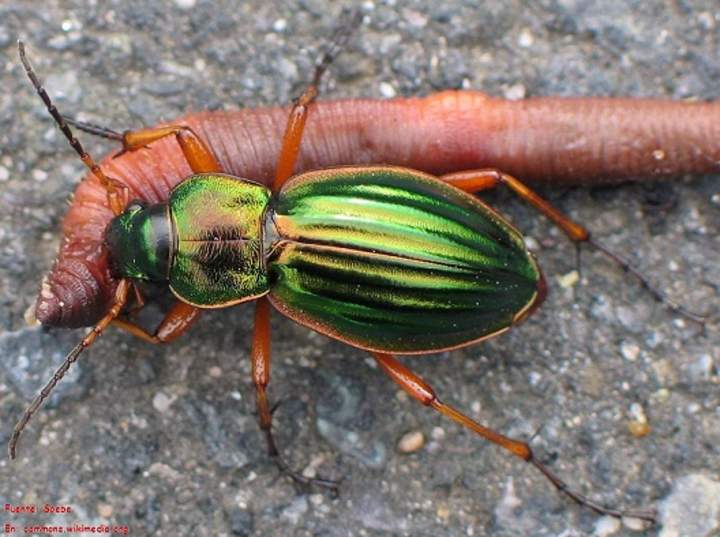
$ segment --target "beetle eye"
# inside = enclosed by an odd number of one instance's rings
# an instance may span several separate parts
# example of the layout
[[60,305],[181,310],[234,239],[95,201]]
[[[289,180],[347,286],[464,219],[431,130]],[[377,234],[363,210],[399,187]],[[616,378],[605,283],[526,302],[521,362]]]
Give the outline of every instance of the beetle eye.
[[134,200],[126,207],[126,212],[136,212],[141,210],[147,207],[146,203],[140,200]]

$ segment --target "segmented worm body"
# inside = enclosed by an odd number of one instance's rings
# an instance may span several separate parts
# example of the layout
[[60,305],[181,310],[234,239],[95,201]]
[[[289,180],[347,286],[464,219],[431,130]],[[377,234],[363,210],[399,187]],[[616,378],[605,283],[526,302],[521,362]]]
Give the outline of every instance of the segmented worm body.
[[[516,101],[493,98],[474,91],[448,91],[422,98],[326,101],[315,104],[305,134],[297,172],[339,165],[381,163],[405,166],[435,174],[485,167],[498,168],[524,180],[558,185],[610,183],[633,179],[708,173],[720,171],[720,102],[686,102],[646,99],[569,98],[538,98]],[[57,261],[43,281],[36,305],[36,318],[46,326],[85,327],[98,321],[107,310],[118,284],[110,272],[103,240],[105,228],[113,215],[106,205],[106,193],[90,174],[80,183],[63,223],[63,239]],[[287,117],[286,108],[263,108],[234,111],[198,112],[171,123],[189,125],[207,143],[227,173],[267,184],[272,179]],[[127,185],[134,197],[152,203],[165,200],[173,187],[192,173],[173,137],[168,137],[146,149],[103,160],[103,171]]]

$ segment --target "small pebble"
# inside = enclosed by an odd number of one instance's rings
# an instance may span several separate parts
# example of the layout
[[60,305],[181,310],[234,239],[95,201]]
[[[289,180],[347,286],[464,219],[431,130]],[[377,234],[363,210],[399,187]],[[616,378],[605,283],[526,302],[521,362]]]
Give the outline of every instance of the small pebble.
[[57,434],[51,431],[47,433],[44,429],[38,441],[39,444],[44,447],[47,447],[54,443],[57,436]]
[[3,182],[8,180],[10,176],[9,170],[5,167],[4,166],[0,166],[0,181],[4,181]]
[[637,438],[643,437],[647,435],[651,432],[651,428],[648,422],[643,406],[638,403],[634,403],[630,406],[629,413],[631,418],[628,424],[628,429],[631,434]]
[[77,31],[82,29],[82,24],[78,20],[74,19],[66,19],[61,22],[61,27],[64,32]]
[[406,21],[411,25],[417,28],[423,28],[427,26],[428,21],[428,17],[424,14],[418,11],[407,9],[403,12]]
[[32,176],[35,181],[42,182],[46,180],[48,176],[48,173],[43,170],[39,169],[34,169],[32,172]]
[[221,368],[217,366],[213,366],[208,369],[208,374],[213,378],[219,378],[221,377],[223,373]]
[[642,405],[638,403],[633,403],[630,407],[629,412],[631,416],[634,420],[639,422],[646,423],[647,419],[644,409]]
[[571,288],[576,285],[579,281],[579,274],[577,270],[573,270],[565,274],[557,277],[557,281],[561,287],[566,289]]
[[527,249],[533,252],[537,252],[539,251],[541,247],[539,242],[533,237],[529,236],[525,236],[524,238],[524,242]]
[[441,505],[437,507],[436,513],[439,519],[446,520],[450,517],[451,512],[448,506],[446,505]]
[[175,3],[179,8],[184,9],[190,9],[194,8],[196,4],[196,0],[175,0]]
[[641,438],[648,435],[652,430],[649,424],[646,422],[628,421],[628,430],[633,436],[637,438]]
[[302,470],[302,476],[309,479],[313,479],[317,477],[317,469],[312,466],[308,466]]
[[97,506],[97,511],[100,517],[105,518],[103,519],[108,519],[112,516],[113,512],[113,507],[106,503],[99,503]]
[[520,33],[517,41],[518,45],[522,48],[528,48],[532,46],[534,42],[534,38],[531,31],[527,28],[524,28]]
[[381,95],[385,98],[391,98],[396,97],[397,93],[394,87],[390,83],[384,82],[379,83],[379,90]]
[[399,441],[397,447],[398,451],[402,453],[412,453],[417,451],[423,447],[425,443],[425,439],[423,433],[420,431],[412,431],[403,435]]
[[638,518],[630,517],[626,517],[622,519],[622,521],[624,526],[630,530],[639,532],[647,530],[651,526],[650,522]]
[[523,84],[518,83],[511,86],[504,90],[504,97],[509,100],[520,100],[526,98],[527,90]]
[[542,374],[536,371],[533,371],[529,373],[528,378],[530,385],[534,386],[538,386],[539,384],[542,380]]
[[609,537],[618,532],[621,526],[620,521],[616,518],[608,516],[605,516],[598,519],[595,524],[594,531],[592,534],[593,537]]
[[699,13],[697,18],[699,23],[704,29],[708,30],[712,30],[716,27],[716,23],[715,18],[711,12],[707,11],[702,11],[704,12]]
[[163,413],[168,410],[175,400],[175,396],[169,396],[163,392],[158,392],[153,398],[152,402],[153,406],[158,412]]
[[299,496],[288,505],[281,513],[282,518],[288,520],[291,524],[295,525],[299,524],[309,507],[307,497],[305,496]]
[[687,375],[693,382],[704,382],[710,380],[713,374],[715,368],[712,356],[708,353],[704,353],[694,360],[687,369]]
[[28,306],[28,307],[25,311],[23,317],[25,321],[28,326],[35,326],[40,324],[36,317],[35,306],[34,302]]
[[636,344],[631,342],[627,342],[623,341],[620,348],[621,353],[626,360],[631,361],[635,361],[638,357],[640,353],[640,347]]
[[274,22],[272,26],[273,30],[274,31],[280,33],[284,31],[287,27],[287,23],[286,19],[281,18],[274,21]]

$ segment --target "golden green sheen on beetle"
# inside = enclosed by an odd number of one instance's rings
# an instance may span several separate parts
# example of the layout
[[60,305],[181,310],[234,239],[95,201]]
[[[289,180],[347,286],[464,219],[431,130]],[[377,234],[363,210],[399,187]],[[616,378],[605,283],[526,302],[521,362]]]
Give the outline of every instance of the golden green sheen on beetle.
[[393,167],[361,167],[310,172],[291,179],[280,192],[272,212],[279,237],[268,260],[270,298],[277,309],[298,322],[358,347],[376,351],[410,353],[430,352],[469,344],[506,328],[535,301],[541,276],[535,261],[527,251],[521,235],[498,214],[472,196],[422,172]]
[[171,217],[174,225],[176,250],[169,274],[169,284],[172,291],[181,300],[200,307],[223,307],[261,296],[267,292],[267,274],[265,268],[262,232],[263,220],[271,195],[269,190],[262,185],[220,174],[199,174],[181,183],[171,192],[169,201]]
[[[265,186],[220,174],[197,174],[174,188],[168,201],[167,240],[155,229],[153,240],[141,241],[140,249],[157,249],[157,244],[170,245],[167,279],[173,293],[184,302],[206,308],[226,306],[268,294],[275,308],[299,323],[360,348],[386,352],[416,353],[431,352],[470,344],[507,328],[535,303],[541,278],[536,262],[526,249],[521,235],[496,212],[472,196],[425,173],[397,167],[378,166],[358,168],[340,168],[306,173],[292,178],[274,198]],[[152,260],[161,256],[150,251],[122,262],[123,252],[111,252],[120,276],[153,278],[160,270],[152,265],[139,272],[137,259]],[[129,227],[111,224],[109,246],[126,244],[122,234]],[[161,206],[133,210],[132,219],[145,222],[147,213],[162,214]]]

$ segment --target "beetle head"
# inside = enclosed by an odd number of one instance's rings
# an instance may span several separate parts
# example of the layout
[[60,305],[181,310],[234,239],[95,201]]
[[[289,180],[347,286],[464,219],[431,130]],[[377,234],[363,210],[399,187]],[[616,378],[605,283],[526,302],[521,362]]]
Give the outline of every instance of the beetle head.
[[167,204],[159,204],[147,206],[141,202],[133,201],[123,213],[112,219],[106,230],[105,243],[109,251],[111,268],[116,276],[136,279],[158,281],[167,280],[170,264],[173,254],[173,229]]

